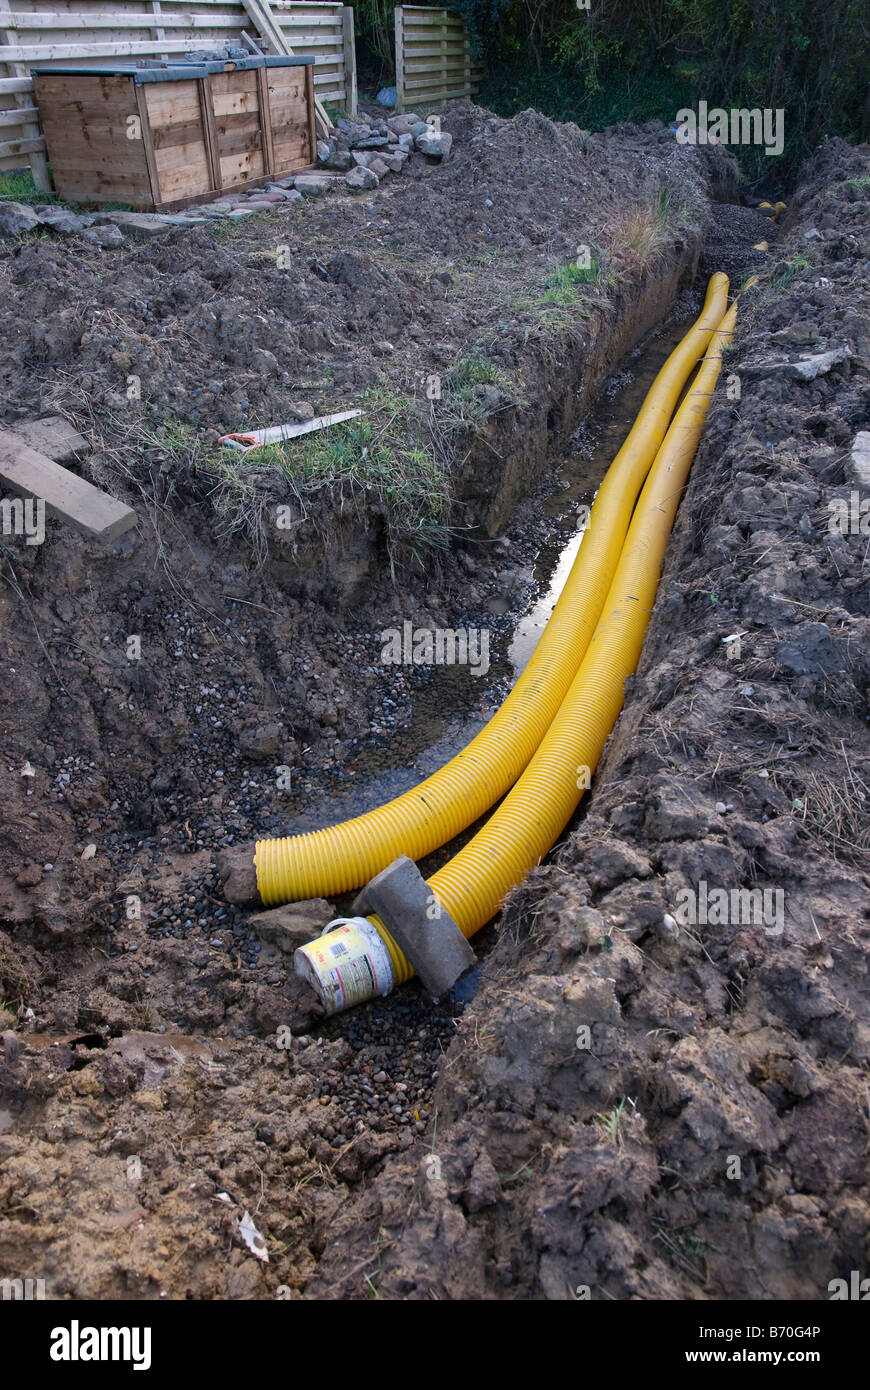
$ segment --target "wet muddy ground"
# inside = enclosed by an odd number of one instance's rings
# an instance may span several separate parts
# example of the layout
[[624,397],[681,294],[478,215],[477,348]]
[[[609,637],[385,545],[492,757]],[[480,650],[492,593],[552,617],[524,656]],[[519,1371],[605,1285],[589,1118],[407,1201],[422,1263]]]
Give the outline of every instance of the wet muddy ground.
[[[51,1297],[566,1297],[579,1284],[595,1297],[824,1297],[824,1271],[858,1259],[865,1208],[861,1165],[870,1117],[861,1093],[860,991],[866,962],[866,802],[847,789],[848,821],[829,791],[828,749],[864,789],[866,558],[847,547],[815,556],[824,487],[847,487],[844,457],[863,410],[866,421],[866,156],[837,144],[818,157],[779,247],[778,232],[752,210],[711,205],[699,182],[698,215],[711,235],[693,286],[666,307],[668,318],[651,341],[624,357],[576,428],[554,431],[547,463],[495,537],[482,526],[456,547],[456,558],[401,570],[394,589],[384,552],[370,552],[365,595],[344,586],[339,602],[219,536],[196,490],[172,494],[155,452],[131,493],[148,515],[140,533],[106,555],[54,533],[43,557],[4,542],[0,881],[0,1273],[45,1278]],[[644,387],[696,308],[706,272],[759,266],[763,281],[741,322],[736,365],[746,361],[749,380],[767,382],[738,407],[718,402],[678,524],[642,666],[593,792],[557,855],[477,940],[482,966],[453,999],[433,1006],[413,983],[390,998],[290,1037],[287,970],[218,890],[215,855],[255,835],[322,824],[396,795],[466,742],[497,705],[542,621],[577,535],[576,520],[639,405]],[[711,880],[782,882],[821,940],[708,939],[661,925],[698,863]],[[5,365],[19,412],[113,390],[93,354],[100,344],[12,347]],[[488,676],[382,667],[379,634],[409,616],[418,624],[487,626],[493,635]],[[469,257],[486,230],[444,219],[470,171],[460,165],[418,191],[416,222],[396,194],[389,211],[405,239],[452,226],[440,256]],[[753,353],[783,353],[804,343],[854,342],[848,368],[811,386],[752,375]],[[14,300],[35,284],[37,323],[52,324],[62,281],[53,242],[21,247],[3,262]],[[559,234],[574,244],[554,205],[521,203],[500,213],[496,235],[509,246]],[[137,255],[154,287],[207,259],[207,249],[172,236]],[[98,318],[108,295],[136,298],[131,264],[109,257],[77,268],[92,277]],[[570,195],[607,173],[617,203],[632,185],[611,135]],[[431,309],[453,354],[480,328],[474,304]],[[760,628],[742,668],[736,708],[720,643],[734,627]],[[527,160],[539,157],[546,180],[565,156],[553,146],[550,124],[517,126]],[[346,347],[354,372],[395,301],[368,289],[369,326]],[[311,209],[311,237],[324,260],[323,238],[345,238],[354,211]],[[186,381],[214,370],[206,334],[188,333]],[[250,1255],[237,1231],[246,1209],[265,1238],[269,1263]],[[280,408],[254,364],[238,361],[261,411]],[[349,248],[368,263],[384,255],[384,237],[366,227]],[[520,313],[516,359],[531,378],[541,365]],[[578,1019],[599,1028],[592,1056],[574,1047]],[[125,659],[129,632],[142,632],[149,657],[140,667]],[[628,132],[626,146],[648,162],[654,133]],[[228,257],[244,296],[254,292],[240,255]],[[536,324],[554,354],[565,322]],[[244,228],[246,254],[275,238]],[[276,764],[294,769],[289,793],[275,785]],[[333,334],[346,332],[325,302],[317,305]],[[723,1177],[726,1160],[741,1159],[741,1178]],[[125,907],[134,894],[144,905],[131,922]]]

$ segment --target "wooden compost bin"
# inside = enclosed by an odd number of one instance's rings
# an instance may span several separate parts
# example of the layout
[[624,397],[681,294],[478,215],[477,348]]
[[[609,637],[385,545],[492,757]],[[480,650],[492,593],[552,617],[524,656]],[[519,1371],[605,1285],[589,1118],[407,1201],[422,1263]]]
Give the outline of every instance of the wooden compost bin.
[[118,67],[33,69],[32,74],[55,189],[62,198],[85,203],[122,202],[138,210],[162,210],[278,178],[311,166],[316,156],[312,58],[280,57],[143,68]]

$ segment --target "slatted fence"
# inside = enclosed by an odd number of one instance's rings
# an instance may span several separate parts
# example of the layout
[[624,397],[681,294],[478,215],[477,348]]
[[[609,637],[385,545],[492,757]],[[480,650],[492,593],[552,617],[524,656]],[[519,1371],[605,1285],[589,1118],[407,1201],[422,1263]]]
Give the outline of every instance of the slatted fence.
[[395,12],[396,80],[399,111],[437,106],[453,98],[470,97],[479,89],[480,67],[472,61],[470,35],[462,19],[446,9],[415,6],[397,6]]
[[[85,68],[118,61],[136,64],[137,60],[171,58],[187,52],[221,48],[228,44],[243,47],[243,30],[258,38],[253,21],[237,0],[112,0],[0,0],[0,172],[29,165],[39,186],[48,188],[45,151],[29,68],[44,64]],[[355,113],[357,92],[352,7],[339,3],[308,3],[304,0],[271,0],[271,14],[297,55],[315,57],[315,89],[317,97]]]

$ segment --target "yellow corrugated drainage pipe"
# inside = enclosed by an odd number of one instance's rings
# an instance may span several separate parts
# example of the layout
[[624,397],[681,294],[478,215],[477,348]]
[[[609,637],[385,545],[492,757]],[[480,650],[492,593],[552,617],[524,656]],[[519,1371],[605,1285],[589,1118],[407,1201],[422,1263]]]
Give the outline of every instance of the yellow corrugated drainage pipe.
[[564,698],[594,629],[617,564],[638,492],[664,436],[683,386],[706,349],[727,305],[728,277],[718,272],[711,277],[700,317],[659,371],[629,434],[601,484],[580,549],[560,597],[529,662],[500,709],[468,746],[437,772],[401,796],[376,809],[332,827],[305,834],[257,841],[254,858],[258,893],[266,905],[340,893],[363,884],[403,853],[417,861],[473,823],[509,789],[527,764]]
[[[733,333],[737,304],[724,316],[694,384],[675,417],[643,488],[601,615],[581,665],[558,712],[523,775],[485,825],[458,854],[427,881],[434,896],[469,938],[497,913],[505,897],[548,852],[575,811],[623,704],[623,682],[636,668],[678,502],[702,433],[710,400],[721,366],[721,349]],[[378,917],[353,919],[297,952],[297,969],[314,983],[332,1012],[384,992],[411,977],[412,969]]]

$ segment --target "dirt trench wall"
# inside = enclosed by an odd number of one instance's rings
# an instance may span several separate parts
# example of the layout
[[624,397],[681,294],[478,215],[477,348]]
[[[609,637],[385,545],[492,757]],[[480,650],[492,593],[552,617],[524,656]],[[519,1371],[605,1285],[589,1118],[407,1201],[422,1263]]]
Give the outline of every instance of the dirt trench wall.
[[629,279],[605,312],[598,312],[587,322],[587,330],[571,334],[560,352],[553,346],[544,354],[532,354],[519,366],[531,401],[527,407],[506,409],[494,415],[481,435],[474,439],[455,483],[464,524],[481,527],[491,538],[499,533],[519,501],[529,494],[548,465],[551,453],[567,441],[604,382],[621,359],[666,316],[677,293],[693,282],[700,258],[703,240],[700,233],[673,246],[665,262],[639,279]]

